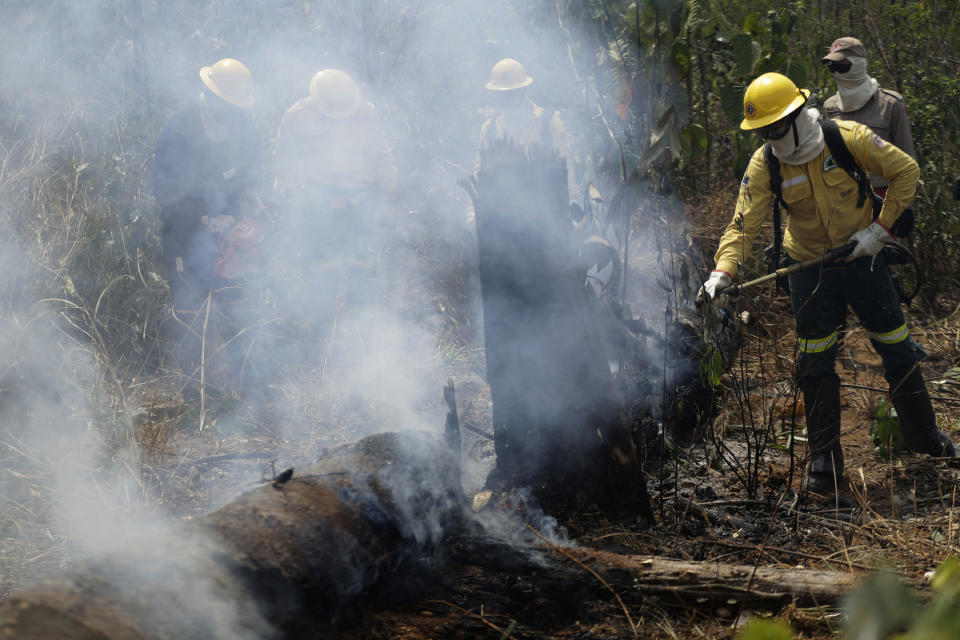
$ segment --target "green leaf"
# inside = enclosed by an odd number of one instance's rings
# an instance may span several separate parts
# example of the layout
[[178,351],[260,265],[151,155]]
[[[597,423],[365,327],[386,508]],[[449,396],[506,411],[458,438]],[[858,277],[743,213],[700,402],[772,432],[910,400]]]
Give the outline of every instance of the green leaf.
[[917,617],[920,607],[912,591],[898,581],[895,575],[888,571],[882,571],[871,576],[856,589],[845,597],[842,604],[846,617],[846,640],[875,640],[888,637],[893,633],[907,627]]
[[795,83],[797,87],[802,88],[807,86],[809,82],[809,70],[805,62],[797,58],[792,58],[788,60],[786,69],[784,73]]
[[739,77],[751,76],[756,59],[756,53],[755,44],[752,38],[749,34],[742,33],[734,36],[731,40],[732,53],[734,57],[735,65],[732,75]]
[[754,30],[758,22],[760,17],[758,13],[751,13],[745,18],[743,26],[744,30],[749,33],[754,34],[755,32]]
[[704,7],[705,0],[689,0],[688,5],[687,27],[688,31],[694,32],[705,26],[709,17],[708,8]]
[[891,450],[895,453],[905,450],[905,441],[902,434],[900,420],[895,410],[885,397],[879,397],[870,429],[871,440],[882,457],[889,457]]
[[794,636],[791,627],[787,621],[756,618],[748,623],[736,636],[736,640],[792,640]]
[[952,592],[956,593],[960,588],[960,560],[955,556],[946,558],[936,570],[931,585],[934,591],[940,594]]
[[903,640],[946,640],[956,637],[956,631],[960,626],[960,575],[960,561],[953,556],[948,558],[936,569],[932,583],[934,595],[932,602],[919,614],[908,632],[902,636]]
[[707,137],[703,126],[697,123],[691,123],[681,131],[681,168],[685,168],[689,164],[692,159],[699,157],[702,152],[707,148]]
[[721,106],[724,112],[731,121],[738,123],[743,116],[743,96],[746,88],[741,84],[731,82],[721,85],[719,92],[721,101]]

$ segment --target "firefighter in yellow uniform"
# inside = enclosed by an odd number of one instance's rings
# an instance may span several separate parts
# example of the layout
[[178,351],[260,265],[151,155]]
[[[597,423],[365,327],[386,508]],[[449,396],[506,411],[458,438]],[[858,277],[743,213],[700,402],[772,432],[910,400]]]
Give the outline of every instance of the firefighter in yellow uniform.
[[[858,183],[832,159],[815,109],[804,109],[810,92],[798,89],[788,77],[770,72],[752,81],[745,94],[742,129],[757,132],[771,147],[781,166],[782,196],[789,213],[783,243],[789,262],[800,262],[855,241],[855,247],[846,260],[800,270],[788,276],[798,339],[798,373],[805,406],[811,462],[807,488],[820,493],[831,492],[843,471],[843,455],[840,446],[840,382],[835,370],[839,326],[845,321],[847,304],[855,311],[882,361],[893,404],[901,418],[903,434],[910,449],[932,455],[953,457],[956,451],[949,437],[937,429],[934,411],[917,363],[927,354],[911,338],[881,249],[892,238],[889,229],[912,199],[919,176],[918,164],[907,154],[878,136],[865,126],[851,121],[838,121],[842,138],[858,166],[889,181],[886,199],[876,221],[869,198],[858,207]],[[733,282],[774,202],[769,169],[761,146],[753,155],[742,181],[734,218],[722,236],[716,256],[716,266],[698,296],[711,298]]]

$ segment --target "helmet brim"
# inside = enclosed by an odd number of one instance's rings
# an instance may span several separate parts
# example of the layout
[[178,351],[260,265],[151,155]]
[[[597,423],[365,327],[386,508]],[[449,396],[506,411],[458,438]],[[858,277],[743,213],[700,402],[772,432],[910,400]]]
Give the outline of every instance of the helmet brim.
[[531,76],[527,76],[524,80],[517,84],[513,85],[502,85],[489,80],[485,85],[485,89],[492,91],[508,91],[522,88],[528,86],[533,83],[533,79]]
[[745,118],[740,122],[740,130],[751,131],[765,127],[778,121],[787,116],[807,101],[811,94],[810,90],[804,89],[798,89],[800,95],[796,96],[789,105],[779,112],[767,116],[763,118],[754,119],[749,121]]
[[214,83],[211,74],[213,68],[209,66],[205,66],[200,69],[199,74],[202,81],[206,88],[220,98],[232,105],[243,108],[249,108],[254,106],[255,102],[254,98],[252,94],[242,98],[227,95]]

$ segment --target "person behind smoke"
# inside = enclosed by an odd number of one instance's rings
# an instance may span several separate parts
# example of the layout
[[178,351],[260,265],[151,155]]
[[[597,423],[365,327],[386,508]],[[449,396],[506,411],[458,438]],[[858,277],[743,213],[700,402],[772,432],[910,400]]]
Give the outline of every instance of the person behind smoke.
[[[882,362],[893,405],[897,409],[906,441],[911,450],[937,456],[955,457],[955,448],[949,437],[937,428],[936,419],[918,363],[927,354],[910,336],[881,248],[892,238],[888,230],[909,203],[919,178],[919,166],[908,154],[874,134],[867,126],[848,121],[837,122],[842,138],[858,165],[889,180],[889,188],[877,221],[873,220],[872,202],[867,198],[859,207],[857,183],[829,157],[816,110],[804,108],[810,94],[779,73],[765,73],[754,80],[745,91],[742,129],[757,132],[771,147],[781,166],[782,196],[789,208],[783,246],[790,262],[801,262],[852,242],[856,244],[846,261],[817,265],[788,275],[796,327],[799,383],[803,394],[811,462],[807,488],[820,493],[831,492],[845,469],[840,444],[840,384],[835,368],[838,340],[837,328],[845,321],[847,304],[856,312]],[[735,215],[719,241],[715,267],[698,294],[698,301],[716,297],[733,279],[746,259],[773,203],[769,172],[762,145],[753,155],[741,183]]]
[[[153,167],[153,192],[159,206],[162,223],[161,244],[174,312],[183,323],[196,324],[213,285],[219,237],[231,228],[236,219],[259,214],[263,207],[259,195],[259,183],[262,172],[262,148],[255,129],[251,111],[254,104],[252,75],[244,64],[232,58],[225,58],[198,70],[203,87],[197,100],[177,111],[164,126],[156,143]],[[184,344],[179,338],[196,336],[197,331],[188,329],[174,341],[181,344],[180,363],[188,374],[200,361],[199,345],[188,339]]]
[[[534,146],[549,147],[566,160],[569,198],[575,198],[577,193],[569,139],[562,120],[557,112],[548,113],[545,109],[535,104],[528,96],[527,89],[534,81],[520,62],[511,58],[504,58],[497,62],[492,69],[485,87],[491,97],[493,114],[481,127],[481,149],[495,140],[505,138],[528,147]],[[480,157],[478,153],[475,163],[475,171],[479,171]]]
[[[911,129],[903,97],[895,91],[879,87],[877,80],[867,74],[866,50],[858,39],[850,37],[836,39],[820,62],[827,65],[837,83],[837,91],[824,102],[824,115],[831,119],[851,120],[865,125],[882,138],[915,158]],[[888,181],[878,174],[871,174],[871,184],[881,197],[885,195]]]
[[358,86],[346,72],[338,69],[323,69],[314,75],[309,84],[309,95],[297,101],[285,112],[278,131],[275,168],[277,193],[288,215],[288,232],[300,259],[327,274],[347,270],[341,276],[353,275],[362,280],[376,277],[376,258],[382,234],[388,221],[384,219],[387,201],[396,193],[397,171],[392,150],[374,105],[362,97]]

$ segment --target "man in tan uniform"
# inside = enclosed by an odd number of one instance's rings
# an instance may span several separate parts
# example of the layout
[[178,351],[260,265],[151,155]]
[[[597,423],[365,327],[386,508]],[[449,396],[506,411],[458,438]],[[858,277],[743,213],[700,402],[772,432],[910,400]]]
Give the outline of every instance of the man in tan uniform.
[[396,192],[397,171],[391,147],[382,127],[375,106],[361,97],[358,86],[348,74],[338,69],[324,69],[314,75],[309,85],[309,95],[293,104],[285,113],[278,131],[275,168],[277,193],[289,216],[288,231],[293,243],[289,250],[298,252],[301,263],[323,272],[336,271],[373,277],[380,236],[384,223],[384,201]]
[[[525,146],[550,147],[566,160],[569,199],[575,201],[578,196],[568,136],[563,122],[557,112],[548,113],[545,109],[535,104],[528,96],[526,88],[534,82],[533,78],[527,74],[522,64],[513,58],[505,58],[495,63],[485,87],[492,97],[494,113],[481,127],[481,148],[500,138],[506,137]],[[475,170],[479,170],[480,159],[477,155]]]
[[[850,120],[866,125],[883,139],[915,158],[910,124],[903,97],[895,91],[879,87],[875,79],[866,74],[866,52],[862,43],[854,37],[843,37],[833,42],[827,55],[822,58],[822,63],[827,65],[836,80],[838,91],[824,102],[824,115],[829,119]],[[871,183],[879,195],[885,196],[888,181],[874,172],[871,176]]]

